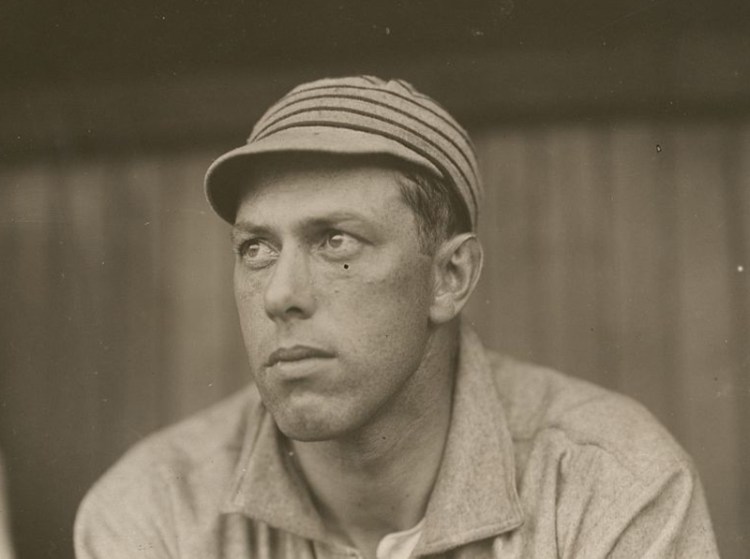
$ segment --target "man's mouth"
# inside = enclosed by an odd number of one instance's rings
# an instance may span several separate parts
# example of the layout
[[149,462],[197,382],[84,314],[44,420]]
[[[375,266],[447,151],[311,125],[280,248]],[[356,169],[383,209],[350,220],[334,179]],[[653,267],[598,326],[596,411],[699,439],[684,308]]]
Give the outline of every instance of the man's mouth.
[[278,363],[299,361],[307,359],[320,358],[331,358],[335,355],[328,351],[313,347],[301,345],[297,345],[290,347],[285,347],[279,348],[272,352],[265,365],[270,368]]

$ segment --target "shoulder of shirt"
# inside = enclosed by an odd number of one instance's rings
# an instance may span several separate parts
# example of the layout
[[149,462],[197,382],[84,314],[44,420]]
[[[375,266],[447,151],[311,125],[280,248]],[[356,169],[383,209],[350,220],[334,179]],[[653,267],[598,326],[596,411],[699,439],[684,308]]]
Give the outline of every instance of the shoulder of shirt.
[[548,368],[526,363],[488,351],[488,359],[514,445],[531,446],[536,441],[553,433],[564,440],[570,453],[585,449],[607,455],[636,478],[644,482],[679,471],[693,470],[692,462],[676,441],[645,407],[628,397]]
[[260,409],[260,399],[254,387],[250,386],[175,424],[155,432],[133,446],[104,474],[90,490],[86,500],[95,499],[99,496],[122,494],[127,491],[135,494],[149,492],[153,489],[149,485],[164,485],[165,478],[185,481],[200,472],[215,470],[217,475],[231,475],[229,471],[233,467],[240,452],[251,419]]

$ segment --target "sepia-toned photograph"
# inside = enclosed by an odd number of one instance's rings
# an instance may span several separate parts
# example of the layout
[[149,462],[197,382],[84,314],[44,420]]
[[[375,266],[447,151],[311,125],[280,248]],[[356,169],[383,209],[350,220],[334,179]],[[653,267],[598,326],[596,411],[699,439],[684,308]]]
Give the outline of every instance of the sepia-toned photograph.
[[472,0],[302,1],[66,2],[8,0],[0,5],[0,559],[448,559],[744,559],[750,555],[750,7],[739,0]]

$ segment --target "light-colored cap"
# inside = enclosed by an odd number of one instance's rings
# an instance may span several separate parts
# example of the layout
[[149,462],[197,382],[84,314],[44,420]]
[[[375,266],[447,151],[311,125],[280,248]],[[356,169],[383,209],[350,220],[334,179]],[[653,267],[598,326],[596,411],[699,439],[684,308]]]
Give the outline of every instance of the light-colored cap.
[[319,80],[298,86],[269,108],[256,124],[246,144],[221,156],[212,163],[205,176],[205,189],[209,203],[220,217],[231,224],[235,219],[238,183],[232,170],[239,166],[251,165],[252,155],[276,152],[316,152],[336,154],[385,154],[418,166],[444,179],[454,187],[466,206],[472,228],[476,228],[482,189],[474,149],[468,134],[444,108],[403,80],[386,81],[370,76],[359,76]]

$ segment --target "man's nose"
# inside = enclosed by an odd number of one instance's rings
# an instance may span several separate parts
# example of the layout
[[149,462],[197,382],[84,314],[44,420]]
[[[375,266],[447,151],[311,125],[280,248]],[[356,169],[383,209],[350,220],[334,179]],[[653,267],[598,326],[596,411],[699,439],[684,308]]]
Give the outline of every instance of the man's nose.
[[273,320],[286,320],[292,318],[304,318],[309,316],[313,313],[316,303],[311,275],[307,255],[298,247],[284,247],[275,263],[267,284],[265,288],[264,299],[266,314]]

